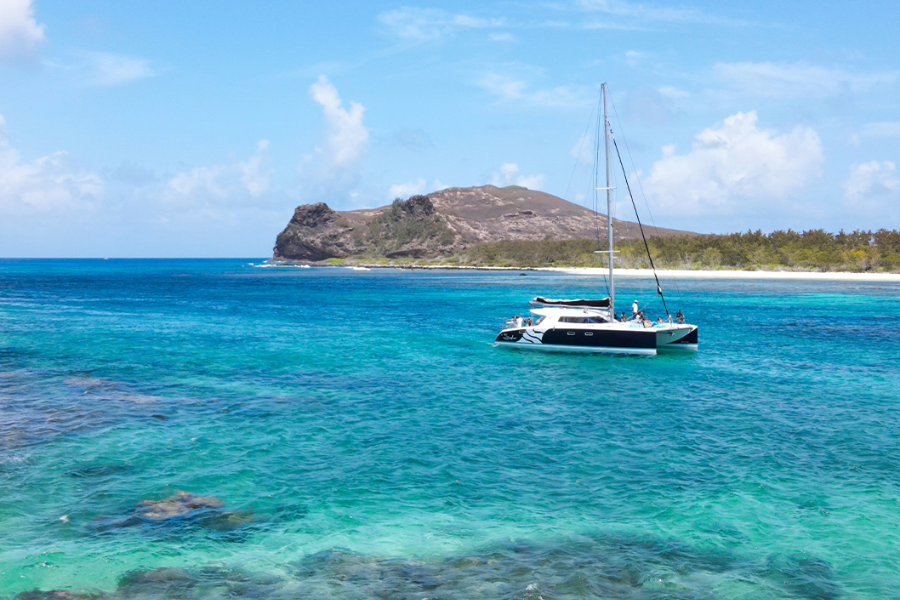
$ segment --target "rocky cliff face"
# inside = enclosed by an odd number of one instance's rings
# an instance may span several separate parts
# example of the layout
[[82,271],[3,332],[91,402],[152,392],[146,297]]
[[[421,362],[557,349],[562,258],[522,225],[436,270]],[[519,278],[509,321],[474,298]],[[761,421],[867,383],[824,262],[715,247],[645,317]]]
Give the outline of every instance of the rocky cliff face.
[[[423,258],[449,255],[475,244],[493,241],[596,238],[605,238],[606,217],[557,197],[515,186],[500,188],[489,186],[467,188],[451,188],[423,196],[414,196],[381,208],[352,211],[334,211],[323,203],[299,206],[285,229],[277,236],[273,259],[314,261],[352,257]],[[628,239],[640,236],[637,224],[614,220],[617,238]],[[688,232],[644,227],[648,235],[674,235]]]
[[395,201],[392,205],[373,210],[345,212],[335,212],[322,203],[298,207],[287,227],[278,235],[274,252],[274,259],[319,261],[331,258],[343,258],[352,256],[397,258],[402,257],[419,258],[449,254],[463,247],[459,235],[449,226],[445,217],[437,212],[431,200],[425,196],[414,196],[405,201]]

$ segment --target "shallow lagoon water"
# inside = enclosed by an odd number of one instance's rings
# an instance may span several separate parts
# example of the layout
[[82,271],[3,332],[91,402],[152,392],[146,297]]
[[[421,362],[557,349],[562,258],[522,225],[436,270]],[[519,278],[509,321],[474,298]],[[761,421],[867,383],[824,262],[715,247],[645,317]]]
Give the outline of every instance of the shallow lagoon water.
[[[493,348],[491,343],[504,318],[524,310],[533,295],[583,296],[596,293],[604,280],[578,275],[333,269],[254,269],[245,261],[110,261],[0,261],[0,598],[42,598],[32,590],[66,590],[108,598],[587,598],[882,598],[895,596],[900,580],[900,285],[873,283],[664,279],[670,305],[700,325],[700,350],[638,357],[552,355]],[[139,518],[138,502],[168,498],[180,490],[217,497],[224,505],[165,520]],[[653,301],[652,283],[624,277],[617,282],[621,311],[635,298]]]

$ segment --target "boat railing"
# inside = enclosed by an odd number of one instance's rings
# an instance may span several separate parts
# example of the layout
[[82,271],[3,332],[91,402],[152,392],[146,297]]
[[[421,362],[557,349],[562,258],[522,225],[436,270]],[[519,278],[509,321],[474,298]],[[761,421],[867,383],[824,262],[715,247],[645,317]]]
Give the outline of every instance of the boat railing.
[[504,329],[510,329],[521,328],[526,326],[530,324],[530,320],[519,316],[505,319]]

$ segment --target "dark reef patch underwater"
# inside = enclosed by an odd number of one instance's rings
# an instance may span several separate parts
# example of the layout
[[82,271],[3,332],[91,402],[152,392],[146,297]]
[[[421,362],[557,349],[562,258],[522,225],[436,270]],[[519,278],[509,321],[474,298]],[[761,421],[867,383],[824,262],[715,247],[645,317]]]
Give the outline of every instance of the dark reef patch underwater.
[[121,576],[114,591],[33,590],[19,593],[15,600],[84,600],[226,598],[381,598],[404,599],[445,598],[488,598],[534,600],[572,600],[582,598],[642,599],[663,598],[722,598],[710,584],[712,577],[728,574],[729,583],[745,583],[763,596],[825,600],[843,597],[826,562],[804,555],[777,556],[764,561],[741,559],[726,553],[698,550],[658,540],[599,536],[583,536],[559,543],[534,545],[519,543],[436,561],[410,561],[367,557],[336,550],[317,553],[285,566],[279,575],[255,573],[215,566],[196,569],[164,568],[130,571]]
[[[665,280],[671,308],[680,308],[701,327],[700,350],[639,357],[543,355],[496,349],[490,344],[503,321],[537,295],[581,297],[604,291],[602,278],[547,273],[419,272],[384,270],[253,268],[248,261],[114,260],[110,261],[0,261],[0,600],[196,600],[235,598],[498,598],[541,600],[588,598],[879,599],[896,596],[900,585],[900,295],[897,284],[752,280]],[[651,281],[621,278],[618,298],[640,298],[651,313],[661,310]]]

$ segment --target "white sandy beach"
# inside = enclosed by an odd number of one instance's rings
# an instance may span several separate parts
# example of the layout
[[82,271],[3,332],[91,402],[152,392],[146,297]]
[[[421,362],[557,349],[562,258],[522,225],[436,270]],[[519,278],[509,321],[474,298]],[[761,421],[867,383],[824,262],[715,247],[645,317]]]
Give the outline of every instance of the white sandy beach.
[[[900,273],[811,272],[807,271],[729,270],[678,270],[660,269],[656,271],[660,277],[686,279],[748,279],[793,280],[848,281],[869,282],[900,282]],[[326,265],[333,268],[344,268],[362,270],[359,268],[422,270],[472,270],[495,271],[532,271],[555,272],[578,275],[601,276],[608,274],[608,268],[526,267],[479,266],[457,265],[395,265],[376,263],[361,263],[357,264]],[[614,271],[617,277],[653,277],[653,272],[649,269],[636,269],[618,268]],[[252,265],[256,267],[298,267],[300,263],[266,261],[262,264]]]
[[[900,282],[900,273],[862,273],[838,272],[771,271],[759,270],[755,271],[737,270],[667,270],[661,269],[656,271],[660,277],[719,279],[782,279],[848,281],[871,282]],[[560,272],[583,275],[603,275],[608,273],[608,269],[602,268],[540,268],[535,270]],[[614,271],[617,277],[652,277],[653,273],[651,269],[630,269],[618,268]]]
[[[829,272],[746,270],[678,270],[658,269],[657,274],[663,278],[728,279],[811,280],[834,281],[884,282],[900,282],[900,273],[873,273]],[[422,265],[402,268],[427,269],[449,269],[507,271],[534,271],[557,272],[579,275],[600,276],[608,274],[608,268],[584,268],[547,267],[529,268],[472,266],[452,266]],[[635,269],[617,268],[614,273],[618,277],[653,277],[653,272],[649,269]],[[384,265],[364,265],[370,267],[384,267]]]

